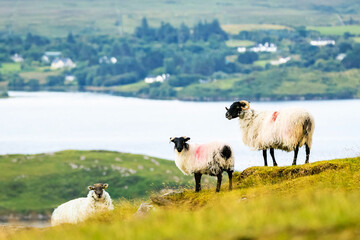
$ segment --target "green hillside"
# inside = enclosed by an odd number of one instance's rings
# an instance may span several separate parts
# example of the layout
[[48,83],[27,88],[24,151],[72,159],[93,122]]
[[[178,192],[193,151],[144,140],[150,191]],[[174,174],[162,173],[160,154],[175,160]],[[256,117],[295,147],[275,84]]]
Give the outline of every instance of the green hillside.
[[153,202],[148,201],[156,207],[147,215],[141,218],[134,216],[139,204],[123,201],[115,205],[115,211],[91,219],[78,225],[66,225],[53,228],[42,229],[18,230],[3,228],[0,234],[4,239],[108,239],[357,239],[360,231],[360,208],[356,205],[360,198],[359,180],[360,172],[360,157],[355,158],[335,160],[312,163],[305,165],[285,167],[253,167],[235,174],[235,189],[229,192],[223,184],[221,192],[217,194],[213,189],[204,190],[199,193],[188,190],[168,197],[159,195],[152,196]]
[[164,188],[172,188],[186,185],[191,178],[183,175],[171,161],[140,155],[103,151],[70,151],[65,151],[48,154],[26,155],[4,155],[0,156],[0,181],[3,188],[2,194],[0,194],[0,215],[5,215],[11,213],[21,214],[32,213],[50,213],[54,207],[66,201],[83,196],[85,197],[88,191],[86,187],[96,182],[108,183],[109,187],[108,191],[113,199],[127,199],[142,198],[154,192]]
[[345,1],[341,0],[326,1],[322,0],[315,2],[308,0],[299,2],[294,0],[287,1],[283,0],[248,1],[244,0],[227,1],[209,0],[196,1],[186,0],[163,0],[157,1],[153,0],[129,1],[105,0],[101,1],[89,0],[79,0],[75,1],[67,0],[60,1],[50,0],[0,0],[0,31],[31,32],[37,34],[49,36],[66,36],[70,30],[75,34],[87,33],[119,35],[124,32],[132,32],[142,17],[147,17],[152,25],[160,25],[161,21],[169,22],[177,26],[183,22],[192,25],[201,20],[208,20],[219,19],[224,25],[245,24],[268,24],[297,26],[301,25],[308,26],[341,25],[343,21],[348,21],[351,17],[355,20],[359,20],[360,5],[358,1],[354,0]]

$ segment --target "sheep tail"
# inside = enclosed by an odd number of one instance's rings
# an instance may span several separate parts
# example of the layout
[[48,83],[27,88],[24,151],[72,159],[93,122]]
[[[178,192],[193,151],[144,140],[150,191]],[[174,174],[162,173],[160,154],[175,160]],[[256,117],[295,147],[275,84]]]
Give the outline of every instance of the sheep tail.
[[310,118],[311,117],[307,117],[304,122],[303,126],[303,130],[304,136],[308,136],[312,131],[312,122]]

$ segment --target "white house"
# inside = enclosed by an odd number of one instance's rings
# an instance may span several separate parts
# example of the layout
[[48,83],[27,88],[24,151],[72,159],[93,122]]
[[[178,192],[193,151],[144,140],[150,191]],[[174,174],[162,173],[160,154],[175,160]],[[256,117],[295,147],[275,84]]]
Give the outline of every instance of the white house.
[[312,40],[311,39],[310,44],[314,46],[320,46],[318,47],[322,46],[331,45],[335,45],[335,40],[327,39],[320,39],[316,40]]
[[21,55],[17,54],[16,52],[12,57],[11,55],[11,59],[15,62],[17,63],[18,62],[23,62],[24,60]]
[[72,62],[73,61],[69,58],[57,58],[53,60],[51,64],[51,68],[55,69],[68,68],[72,68],[76,67],[76,64]]
[[270,61],[270,64],[273,65],[277,65],[284,64],[291,60],[291,59],[290,55],[289,57],[285,57],[285,58],[282,57],[276,60],[274,60]]
[[42,61],[46,62],[47,63],[48,63],[54,59],[59,58],[61,56],[61,52],[55,51],[47,51],[47,53],[46,51],[42,57]]
[[110,63],[114,64],[117,63],[117,59],[114,57],[110,57],[110,58],[106,56],[102,56],[104,57],[99,58],[99,62],[100,64],[103,63],[110,64]]
[[144,80],[145,82],[151,84],[149,83],[159,82],[163,82],[169,78],[170,76],[170,74],[161,74],[163,75],[154,76],[150,76],[145,78]]
[[257,52],[276,52],[277,50],[277,46],[275,44],[266,42],[265,44],[258,44],[250,49],[250,51]]
[[242,53],[246,52],[246,47],[243,47],[241,46],[237,48],[237,52]]
[[336,60],[342,61],[346,56],[346,54],[345,53],[341,53],[337,55]]
[[73,82],[75,80],[75,76],[73,75],[66,75],[64,80],[66,81],[64,82]]

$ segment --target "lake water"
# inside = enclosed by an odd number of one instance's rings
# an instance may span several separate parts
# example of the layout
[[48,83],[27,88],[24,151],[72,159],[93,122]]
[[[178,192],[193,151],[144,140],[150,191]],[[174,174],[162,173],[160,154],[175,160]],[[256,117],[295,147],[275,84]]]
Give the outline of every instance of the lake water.
[[[10,92],[11,99],[0,99],[0,154],[53,152],[68,149],[78,149],[82,150],[99,149],[143,154],[170,159],[174,159],[173,144],[169,144],[169,138],[173,136],[191,136],[191,142],[204,142],[218,140],[230,143],[235,151],[236,164],[235,169],[241,170],[251,166],[263,166],[262,152],[256,151],[250,151],[242,142],[238,119],[229,121],[225,117],[225,106],[229,106],[232,102],[189,102],[135,99],[100,94],[84,93],[28,92]],[[314,116],[316,123],[310,162],[339,158],[360,156],[360,100],[337,100],[333,101],[264,102],[255,102],[251,103],[252,108],[259,109],[277,110],[284,107],[299,106],[308,109]],[[280,166],[292,164],[293,152],[288,153],[277,150],[275,154]],[[305,151],[302,147],[299,152],[298,163],[304,163]]]

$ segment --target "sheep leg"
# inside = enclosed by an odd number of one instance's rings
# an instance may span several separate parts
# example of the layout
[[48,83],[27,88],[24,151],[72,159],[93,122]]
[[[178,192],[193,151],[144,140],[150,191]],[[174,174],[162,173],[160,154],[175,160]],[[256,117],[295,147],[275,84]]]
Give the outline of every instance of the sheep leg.
[[309,147],[307,144],[305,144],[306,148],[306,159],[305,163],[309,163],[310,148]]
[[218,174],[217,177],[217,183],[216,192],[219,192],[221,187],[222,176],[222,172]]
[[296,162],[299,149],[299,146],[297,145],[294,151],[294,157],[292,165],[296,165]]
[[274,148],[270,148],[270,154],[272,158],[273,162],[273,166],[278,166],[275,159],[274,152]]
[[233,171],[229,170],[226,172],[228,173],[229,181],[229,190],[232,190],[232,175]]
[[201,178],[202,174],[200,173],[194,173],[195,181],[196,185],[195,192],[199,192],[201,189]]
[[267,150],[266,149],[264,150],[263,151],[264,165],[264,166],[268,166],[267,161],[267,151],[266,153]]

